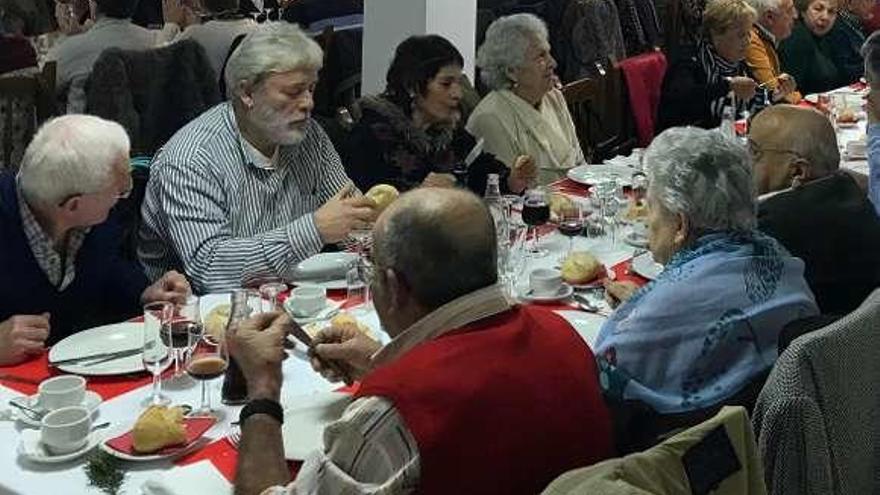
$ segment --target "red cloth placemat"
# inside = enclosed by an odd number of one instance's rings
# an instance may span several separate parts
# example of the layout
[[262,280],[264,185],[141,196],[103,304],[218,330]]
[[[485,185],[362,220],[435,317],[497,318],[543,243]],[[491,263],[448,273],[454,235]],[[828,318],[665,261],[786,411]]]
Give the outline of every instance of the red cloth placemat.
[[[151,376],[143,372],[112,376],[85,376],[87,383],[87,388],[99,394],[105,401],[127,392],[151,383]],[[5,374],[38,382],[64,373],[48,365],[48,351],[39,356],[14,366],[6,366],[0,367],[0,375]],[[0,384],[24,394],[31,395],[37,393],[37,385],[11,380],[0,379]]]
[[[186,435],[186,443],[183,445],[166,447],[155,453],[146,455],[170,455],[176,452],[184,449],[202,436],[205,432],[211,428],[216,421],[214,417],[188,417],[184,419]],[[132,430],[130,430],[125,433],[114,438],[107,440],[106,445],[122,453],[134,456],[139,454],[133,449]]]

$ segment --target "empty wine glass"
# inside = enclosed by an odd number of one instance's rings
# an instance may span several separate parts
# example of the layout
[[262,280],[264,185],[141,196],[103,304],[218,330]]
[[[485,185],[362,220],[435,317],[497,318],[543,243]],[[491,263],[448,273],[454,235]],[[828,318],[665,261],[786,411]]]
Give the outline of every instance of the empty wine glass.
[[201,401],[199,409],[194,412],[198,416],[213,416],[214,412],[211,405],[210,394],[207,388],[207,381],[223,376],[228,366],[229,360],[225,338],[222,333],[216,337],[204,332],[202,327],[191,327],[188,337],[191,349],[188,356],[186,367],[187,374],[194,379],[201,382]]
[[144,305],[143,340],[143,348],[142,357],[145,368],[153,375],[151,395],[144,401],[144,405],[167,405],[171,401],[161,393],[161,373],[168,365],[172,356],[171,347],[165,343],[170,343],[172,339],[171,332],[171,320],[174,313],[174,305],[169,302],[157,302]]
[[529,250],[530,256],[537,258],[547,256],[547,250],[539,248],[540,238],[540,234],[539,227],[549,222],[550,210],[545,189],[540,188],[536,188],[527,191],[523,204],[522,213],[522,220],[531,229],[533,236],[532,246]]

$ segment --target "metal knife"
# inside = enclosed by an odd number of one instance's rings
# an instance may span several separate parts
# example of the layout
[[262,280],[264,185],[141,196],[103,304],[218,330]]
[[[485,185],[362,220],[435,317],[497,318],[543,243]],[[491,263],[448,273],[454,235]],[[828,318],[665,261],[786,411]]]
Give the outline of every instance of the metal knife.
[[289,322],[286,326],[286,331],[299,341],[306,345],[309,351],[309,356],[314,357],[319,360],[343,379],[344,383],[349,386],[352,385],[353,381],[349,374],[337,363],[332,361],[328,361],[320,358],[314,351],[314,343],[312,339],[308,334],[297,322],[293,320],[292,315]]
[[139,347],[138,348],[128,349],[117,351],[99,353],[72,358],[68,358],[49,362],[49,366],[56,366],[64,364],[77,364],[83,361],[88,361],[97,360],[96,362],[88,364],[97,364],[112,360],[139,354],[143,352],[143,348]]

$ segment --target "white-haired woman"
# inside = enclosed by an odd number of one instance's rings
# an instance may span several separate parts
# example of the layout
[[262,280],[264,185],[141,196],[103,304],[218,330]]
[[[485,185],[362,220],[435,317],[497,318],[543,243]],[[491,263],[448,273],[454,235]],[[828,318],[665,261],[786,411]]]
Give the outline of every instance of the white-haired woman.
[[556,62],[551,55],[547,29],[543,21],[531,14],[517,14],[500,18],[492,23],[487,30],[485,40],[478,53],[477,62],[482,71],[482,78],[491,91],[478,105],[469,118],[467,129],[472,135],[485,139],[485,150],[512,168],[518,157],[524,155],[532,157],[539,168],[539,181],[544,184],[563,177],[568,169],[585,162],[573,122],[562,94],[555,87],[557,79],[555,74]]
[[819,313],[814,298],[804,278],[804,262],[789,255],[775,240],[757,232],[751,163],[745,148],[717,132],[693,128],[672,128],[656,138],[643,157],[650,182],[647,195],[650,250],[656,260],[666,266],[658,278],[637,291],[625,284],[609,283],[609,293],[623,302],[601,328],[595,349],[602,369],[602,386],[610,399],[640,399],[662,413],[677,413],[707,408],[731,397],[772,366],[777,354],[777,338],[782,328],[791,321]]

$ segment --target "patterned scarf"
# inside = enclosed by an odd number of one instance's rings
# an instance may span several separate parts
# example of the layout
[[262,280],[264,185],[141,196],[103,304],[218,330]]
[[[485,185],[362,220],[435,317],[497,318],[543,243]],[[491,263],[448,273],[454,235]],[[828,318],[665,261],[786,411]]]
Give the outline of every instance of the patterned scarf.
[[[725,77],[748,76],[745,65],[741,62],[731,63],[719,55],[712,44],[703,38],[700,38],[697,43],[697,57],[707,76],[707,84],[712,85],[720,83]],[[712,115],[717,118],[721,118],[724,107],[733,103],[730,94],[715,99],[709,103]],[[757,95],[749,101],[736,100],[736,114],[740,115],[743,111],[748,110],[754,113],[755,108],[759,102]]]
[[784,325],[791,321],[819,313],[814,298],[803,277],[804,262],[791,256],[773,239],[755,231],[745,233],[713,232],[702,236],[690,246],[676,253],[656,280],[644,286],[614,312],[601,328],[595,350],[600,368],[600,381],[607,396],[612,400],[639,399],[662,413],[673,413],[706,408],[734,395],[754,378],[771,367],[777,356],[777,338]]

